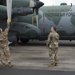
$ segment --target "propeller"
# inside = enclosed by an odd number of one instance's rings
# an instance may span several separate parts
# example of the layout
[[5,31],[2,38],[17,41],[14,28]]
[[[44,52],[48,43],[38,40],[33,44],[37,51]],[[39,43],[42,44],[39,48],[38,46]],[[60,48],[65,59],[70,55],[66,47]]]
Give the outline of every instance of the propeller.
[[44,4],[44,3],[38,0],[34,0],[35,4],[36,3],[34,8],[33,8],[36,15],[36,16],[37,28],[38,26],[38,16],[39,8],[43,6]]
[[32,7],[34,12],[36,16],[37,28],[38,26],[38,16],[39,8],[43,6],[44,4],[44,3],[38,0],[30,0],[30,7]]
[[[32,7],[34,12],[35,12],[36,16],[37,28],[38,26],[38,16],[39,8],[43,6],[44,4],[44,3],[38,0],[30,0],[30,7]],[[6,0],[7,6],[7,18],[8,16],[7,22],[8,24],[11,23],[11,19],[12,11],[12,0]]]
[[11,23],[11,19],[12,11],[12,0],[6,0],[7,8],[7,23],[10,24]]

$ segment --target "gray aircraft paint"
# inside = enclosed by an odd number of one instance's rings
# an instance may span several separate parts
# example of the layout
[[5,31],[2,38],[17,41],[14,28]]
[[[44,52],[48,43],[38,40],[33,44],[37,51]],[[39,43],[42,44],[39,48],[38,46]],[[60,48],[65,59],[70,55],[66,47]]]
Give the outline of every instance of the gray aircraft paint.
[[[42,29],[42,35],[43,33],[43,29],[45,29],[45,33],[49,33],[50,29],[50,26],[53,25],[57,28],[57,31],[63,30],[64,31],[68,34],[71,34],[75,32],[75,26],[71,23],[71,19],[73,15],[69,16],[68,15],[62,16],[61,17],[61,18],[58,24],[56,26],[52,19],[50,21],[46,16],[42,16],[45,14],[43,13],[45,12],[41,11],[38,13],[41,14],[42,17],[41,18],[39,21],[39,27],[41,31]],[[75,6],[72,6],[69,11],[63,12],[60,13],[66,13],[64,14],[69,13],[70,13],[72,12],[70,11],[75,12]],[[44,22],[43,20],[44,18]]]

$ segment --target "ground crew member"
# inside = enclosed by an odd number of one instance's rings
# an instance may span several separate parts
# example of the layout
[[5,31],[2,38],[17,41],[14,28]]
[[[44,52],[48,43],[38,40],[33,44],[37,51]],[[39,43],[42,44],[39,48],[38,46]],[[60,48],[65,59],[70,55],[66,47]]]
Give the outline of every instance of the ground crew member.
[[56,32],[56,28],[52,26],[51,29],[51,31],[48,37],[47,43],[46,44],[49,49],[49,56],[51,63],[47,65],[49,66],[47,67],[53,66],[57,66],[57,59],[58,47],[59,38],[59,34]]
[[7,24],[7,26],[5,30],[4,29],[4,33],[0,27],[0,53],[2,66],[5,67],[6,66],[13,67],[13,65],[11,63],[10,53],[9,48],[9,44],[8,37],[8,33],[10,26],[10,24]]

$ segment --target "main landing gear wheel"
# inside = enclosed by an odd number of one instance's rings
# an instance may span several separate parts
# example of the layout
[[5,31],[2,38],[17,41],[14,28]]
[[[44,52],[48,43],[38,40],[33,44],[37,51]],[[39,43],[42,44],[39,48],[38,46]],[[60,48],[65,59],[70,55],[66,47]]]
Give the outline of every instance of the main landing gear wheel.
[[24,43],[28,43],[29,39],[23,39],[22,37],[21,42]]

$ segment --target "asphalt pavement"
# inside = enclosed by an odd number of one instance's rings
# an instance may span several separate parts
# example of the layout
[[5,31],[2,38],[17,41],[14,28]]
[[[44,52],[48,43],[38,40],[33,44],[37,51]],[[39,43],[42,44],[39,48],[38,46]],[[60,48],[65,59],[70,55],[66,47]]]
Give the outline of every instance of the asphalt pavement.
[[0,75],[75,75],[75,72],[73,71],[59,71],[45,70],[34,70],[28,69],[24,69],[10,68],[0,68]]
[[41,41],[42,42],[38,41],[31,41],[27,44],[22,44],[15,46],[10,46],[10,50],[12,59],[12,64],[13,62],[14,66],[13,68],[7,68],[9,67],[4,68],[0,66],[0,75],[75,75],[75,41],[70,42],[68,41],[60,41],[58,55],[59,63],[58,61],[58,66],[54,67],[48,67],[48,65],[50,62],[48,54],[48,49],[45,45],[45,42]]

